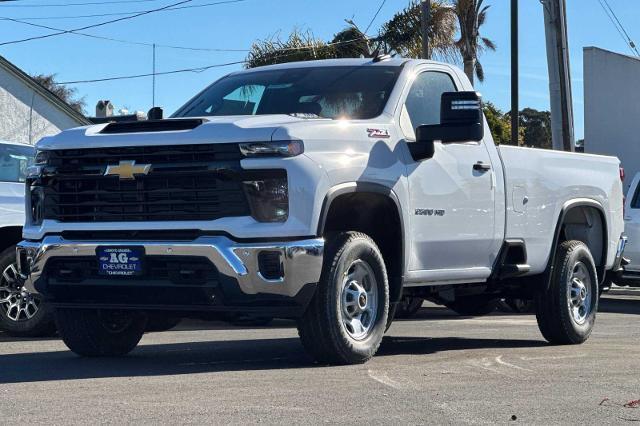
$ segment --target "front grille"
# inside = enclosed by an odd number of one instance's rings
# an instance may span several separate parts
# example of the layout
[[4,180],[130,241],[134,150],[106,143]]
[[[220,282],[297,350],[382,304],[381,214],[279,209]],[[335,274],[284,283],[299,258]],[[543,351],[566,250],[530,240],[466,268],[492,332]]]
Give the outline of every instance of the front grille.
[[[237,216],[250,216],[250,210],[242,185],[245,173],[240,166],[241,155],[237,144],[209,144],[172,146],[103,148],[76,150],[52,151],[48,160],[46,171],[38,185],[44,186],[44,218],[65,222],[109,222],[214,220],[219,218]],[[108,165],[117,165],[122,161],[133,161],[137,164],[152,164],[148,175],[138,175],[133,179],[122,179],[117,176],[103,176]]]

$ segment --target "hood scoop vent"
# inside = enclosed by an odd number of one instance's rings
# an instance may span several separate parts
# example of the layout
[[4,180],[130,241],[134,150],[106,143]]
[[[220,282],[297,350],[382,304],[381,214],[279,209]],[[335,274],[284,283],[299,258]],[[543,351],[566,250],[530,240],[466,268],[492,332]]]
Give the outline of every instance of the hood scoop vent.
[[129,122],[113,122],[104,127],[100,132],[102,134],[114,134],[137,133],[167,132],[172,131],[180,131],[191,130],[203,124],[205,120],[201,119],[166,119],[162,120],[135,121]]

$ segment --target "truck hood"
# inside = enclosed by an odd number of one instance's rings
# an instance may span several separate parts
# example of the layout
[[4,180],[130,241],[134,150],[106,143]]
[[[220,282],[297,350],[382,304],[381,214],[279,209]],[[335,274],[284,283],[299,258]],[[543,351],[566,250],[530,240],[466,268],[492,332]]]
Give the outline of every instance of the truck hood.
[[[151,127],[147,130],[131,132],[126,130],[127,125],[123,123],[119,126],[118,133],[104,132],[110,124],[102,124],[66,130],[57,135],[43,138],[37,145],[38,149],[46,150],[61,149],[96,148],[126,146],[137,146],[187,144],[231,143],[246,142],[270,141],[277,130],[282,129],[299,122],[320,122],[333,121],[326,119],[312,119],[300,118],[287,115],[264,115],[262,116],[244,116],[202,117],[203,123],[191,129],[183,130],[158,130]],[[148,122],[134,122],[141,126]],[[179,120],[192,120],[190,119],[175,119]]]

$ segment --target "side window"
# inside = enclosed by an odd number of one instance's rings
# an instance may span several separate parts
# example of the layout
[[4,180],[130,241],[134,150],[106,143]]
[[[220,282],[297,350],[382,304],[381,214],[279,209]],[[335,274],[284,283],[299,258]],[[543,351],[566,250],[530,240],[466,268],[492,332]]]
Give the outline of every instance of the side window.
[[0,182],[25,182],[26,170],[33,162],[34,150],[30,147],[6,145],[0,144]]
[[631,203],[631,208],[634,209],[640,209],[640,181],[638,181],[638,182],[635,194],[633,199]]
[[452,92],[457,90],[451,77],[444,72],[428,71],[418,75],[413,83],[406,100],[402,113],[406,117],[401,117],[402,125],[405,135],[415,138],[414,133],[416,128],[421,125],[430,124],[438,124],[440,120],[441,95],[446,92]]

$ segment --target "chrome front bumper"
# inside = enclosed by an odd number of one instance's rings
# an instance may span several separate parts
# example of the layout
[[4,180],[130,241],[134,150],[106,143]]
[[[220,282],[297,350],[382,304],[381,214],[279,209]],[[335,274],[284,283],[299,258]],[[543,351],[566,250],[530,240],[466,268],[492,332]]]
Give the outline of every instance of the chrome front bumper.
[[[119,247],[143,247],[147,256],[178,256],[203,257],[209,259],[219,273],[235,279],[241,291],[246,295],[267,294],[294,297],[307,284],[319,282],[322,267],[324,243],[324,239],[308,239],[288,242],[248,243],[238,243],[223,236],[204,236],[191,241],[99,241],[67,240],[60,236],[49,236],[40,241],[24,241],[18,244],[17,253],[19,271],[23,275],[26,287],[30,292],[39,293],[37,283],[42,277],[47,262],[56,257],[79,257],[96,256],[96,249],[100,246]],[[279,252],[284,275],[279,279],[265,279],[259,269],[258,256],[262,251]]]

